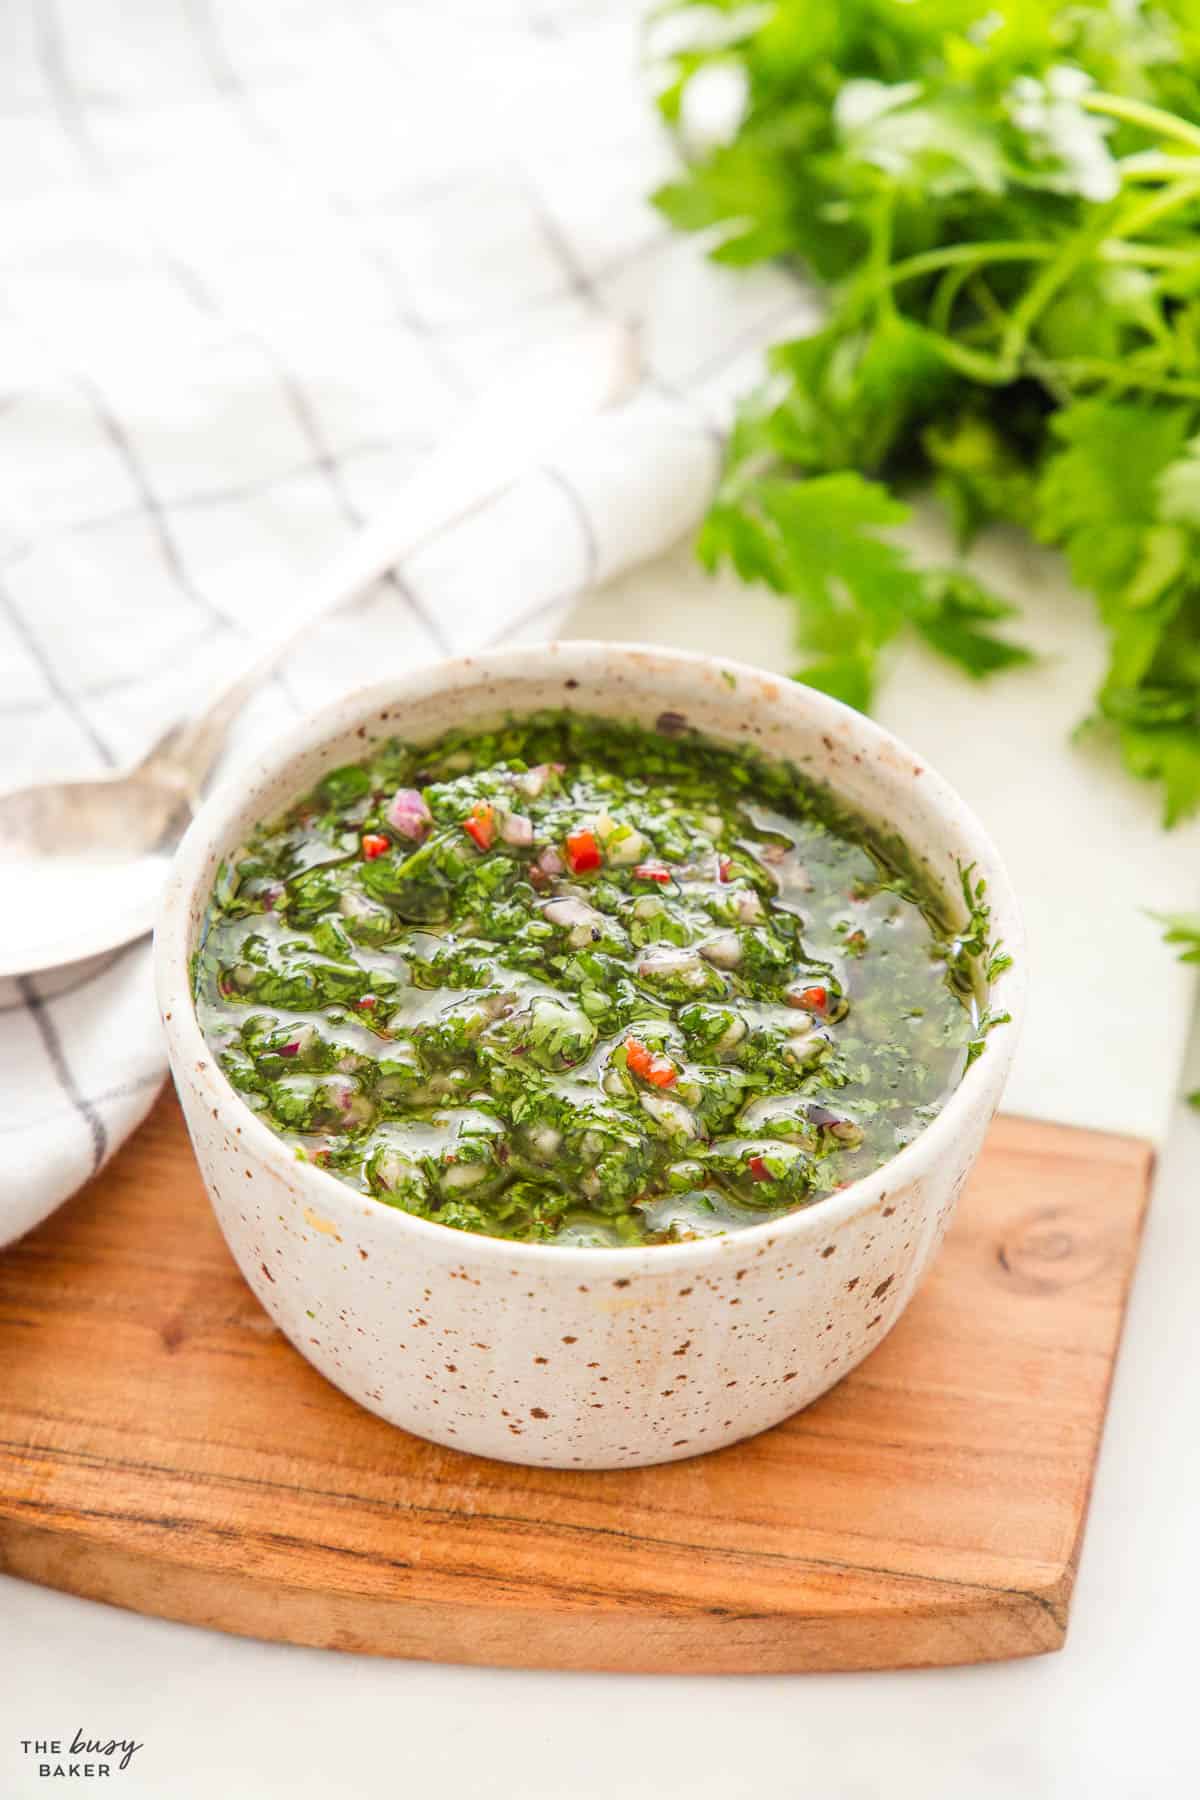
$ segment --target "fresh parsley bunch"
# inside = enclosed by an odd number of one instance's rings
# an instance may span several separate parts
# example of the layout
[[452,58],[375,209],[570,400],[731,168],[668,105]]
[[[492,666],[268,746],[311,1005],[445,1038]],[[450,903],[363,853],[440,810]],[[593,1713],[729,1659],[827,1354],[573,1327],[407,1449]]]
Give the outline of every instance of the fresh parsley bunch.
[[1200,3],[1194,0],[787,0],[680,0],[664,9],[679,44],[667,57],[659,105],[685,138],[693,83],[726,80],[740,95],[740,124],[723,142],[698,154],[655,200],[676,227],[713,232],[719,262],[795,261],[829,288],[827,325],[814,336],[774,348],[766,387],[741,409],[699,551],[709,567],[725,560],[794,601],[804,680],[866,708],[885,644],[907,628],[977,678],[1028,658],[994,628],[1012,609],[963,569],[922,570],[888,537],[913,489],[932,488],[946,506],[961,545],[992,520],[1013,522],[1066,552],[1075,579],[1094,593],[1111,655],[1090,723],[1115,734],[1130,771],[1161,782],[1168,824],[1200,806]]

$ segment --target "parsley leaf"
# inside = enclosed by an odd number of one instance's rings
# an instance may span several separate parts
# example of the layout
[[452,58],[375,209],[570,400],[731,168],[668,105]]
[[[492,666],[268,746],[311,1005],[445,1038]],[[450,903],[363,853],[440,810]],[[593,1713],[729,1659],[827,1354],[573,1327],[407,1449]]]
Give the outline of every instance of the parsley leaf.
[[1200,963],[1200,914],[1155,914],[1157,918],[1168,927],[1163,937],[1168,944],[1184,946],[1179,959],[1186,963]]
[[[1164,940],[1169,944],[1181,946],[1180,961],[1190,964],[1200,964],[1200,914],[1154,914],[1156,918],[1167,927]],[[1200,1089],[1188,1095],[1189,1104],[1200,1109]]]
[[912,626],[932,648],[976,679],[1032,660],[1030,652],[987,631],[985,625],[1011,616],[1016,609],[990,593],[965,570],[918,570],[903,550],[880,533],[907,520],[908,510],[879,485],[849,471],[798,482],[757,476],[747,492],[735,471],[723,498],[719,493],[701,533],[698,553],[709,568],[727,557],[744,579],[761,581],[793,600],[797,645],[814,658],[796,670],[796,677],[862,710],[870,706],[880,650],[906,626]]
[[[1127,599],[1130,591],[1146,584],[1147,537],[1158,521],[1158,481],[1185,448],[1188,419],[1177,410],[1089,398],[1059,409],[1050,423],[1053,451],[1046,462],[1037,493],[1039,537],[1064,547],[1076,582],[1109,600]],[[1159,587],[1174,576],[1164,569],[1155,580]]]
[[923,578],[924,607],[914,620],[924,640],[943,656],[957,664],[968,675],[978,681],[992,674],[1031,663],[1034,657],[1026,647],[1010,642],[983,628],[985,624],[1015,616],[1018,608],[991,593],[965,569],[929,570]]

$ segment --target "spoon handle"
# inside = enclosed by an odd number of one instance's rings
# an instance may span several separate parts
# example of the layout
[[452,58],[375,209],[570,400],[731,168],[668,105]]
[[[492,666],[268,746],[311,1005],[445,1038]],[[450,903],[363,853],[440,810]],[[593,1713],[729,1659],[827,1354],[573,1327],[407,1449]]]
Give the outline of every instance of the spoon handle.
[[523,358],[488,388],[455,432],[423,463],[380,517],[359,529],[319,574],[309,592],[283,608],[287,627],[214,695],[204,709],[173,730],[151,755],[156,775],[197,795],[239,710],[283,658],[324,619],[447,528],[471,516],[527,472],[568,430],[626,397],[638,375],[636,339],[627,327],[606,320]]

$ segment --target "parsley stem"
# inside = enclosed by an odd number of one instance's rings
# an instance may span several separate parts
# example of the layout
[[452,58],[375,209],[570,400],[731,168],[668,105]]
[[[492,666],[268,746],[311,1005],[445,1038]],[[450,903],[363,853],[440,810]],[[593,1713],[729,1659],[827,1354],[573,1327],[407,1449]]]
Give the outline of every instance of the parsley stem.
[[1098,208],[1090,224],[1066,241],[1025,292],[1011,316],[1000,350],[1000,360],[1015,370],[1033,326],[1041,312],[1072,277],[1106,241],[1125,238],[1200,198],[1200,178],[1185,180],[1119,213],[1119,197]]
[[893,285],[946,269],[993,261],[1029,261],[1046,260],[1055,254],[1056,247],[1043,241],[1027,240],[999,240],[993,242],[961,243],[918,254],[894,263],[887,272],[887,280]]
[[981,351],[976,351],[942,333],[926,328],[926,335],[944,361],[964,374],[989,386],[1005,386],[1015,378],[1016,369],[1005,361]]
[[1175,176],[1192,174],[1200,170],[1200,158],[1194,157],[1173,156],[1154,152],[1140,152],[1120,160],[1117,165],[1123,182],[1147,180],[1160,180]]
[[[893,264],[883,277],[893,286],[933,273],[963,270],[968,273],[977,265],[993,262],[1049,261],[1057,254],[1058,246],[1051,242],[1014,240],[954,245],[941,250],[921,253]],[[1179,246],[1163,246],[1111,239],[1098,245],[1097,254],[1101,261],[1150,267],[1186,266],[1200,258],[1200,250]]]
[[1156,267],[1170,268],[1191,266],[1200,260],[1200,249],[1181,246],[1161,246],[1113,240],[1101,246],[1100,255],[1103,261],[1151,268]]
[[876,310],[880,318],[887,319],[895,313],[892,285],[888,278],[892,244],[892,231],[894,202],[890,194],[881,193],[871,212],[868,269],[868,289],[874,292]]
[[1200,128],[1173,113],[1127,96],[1121,96],[1100,92],[1089,92],[1082,97],[1081,104],[1085,110],[1103,114],[1133,125],[1138,125],[1153,133],[1190,144],[1193,148],[1200,149]]
[[933,329],[945,335],[949,334],[955,304],[963,286],[978,276],[978,266],[963,262],[958,266],[946,270],[934,291],[930,304],[928,322]]
[[1090,224],[1067,239],[1026,290],[1010,317],[1000,348],[1000,360],[1014,371],[1036,320],[1056,294],[1089,259],[1104,239],[1112,235],[1118,201],[1114,200],[1097,208]]
[[1071,358],[1056,362],[1053,366],[1070,382],[1106,381],[1119,388],[1128,388],[1182,398],[1200,399],[1200,380],[1188,380],[1163,376],[1143,375],[1133,365],[1094,358]]
[[1114,236],[1125,239],[1149,225],[1154,224],[1170,213],[1200,198],[1200,177],[1193,177],[1144,200],[1132,208],[1116,226]]

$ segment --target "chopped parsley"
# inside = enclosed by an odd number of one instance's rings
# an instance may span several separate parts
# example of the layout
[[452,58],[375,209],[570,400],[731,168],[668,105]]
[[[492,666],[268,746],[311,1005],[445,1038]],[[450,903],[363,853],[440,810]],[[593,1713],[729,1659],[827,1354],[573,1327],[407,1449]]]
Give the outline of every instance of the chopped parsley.
[[938,1112],[993,1023],[983,991],[1007,960],[990,941],[984,886],[963,871],[962,927],[952,929],[942,899],[916,877],[900,846],[879,836],[789,766],[703,741],[676,715],[663,715],[658,730],[564,714],[541,714],[482,733],[452,732],[428,747],[384,742],[362,763],[332,770],[282,816],[263,825],[218,874],[193,971],[199,1021],[231,1084],[298,1153],[379,1201],[459,1229],[531,1241],[607,1246],[672,1241],[736,1229],[814,1202],[886,1161]]

